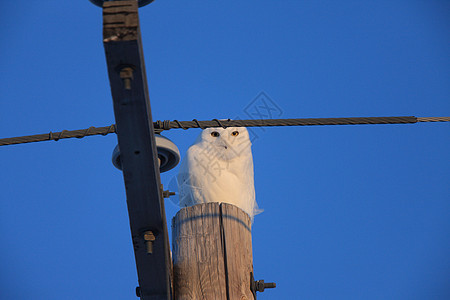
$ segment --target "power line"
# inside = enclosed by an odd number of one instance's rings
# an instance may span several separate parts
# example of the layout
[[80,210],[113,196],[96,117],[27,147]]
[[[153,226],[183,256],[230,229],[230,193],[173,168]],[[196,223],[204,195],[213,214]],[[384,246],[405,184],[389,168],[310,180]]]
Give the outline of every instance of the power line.
[[[171,121],[167,120],[154,122],[154,127],[156,134],[165,130],[176,129],[181,129],[219,127],[227,128],[228,127],[258,127],[281,126],[303,126],[326,125],[351,125],[374,124],[411,124],[421,122],[450,122],[450,117],[423,117],[405,116],[403,117],[361,117],[339,118],[314,118],[292,119],[272,119],[228,120],[220,120],[216,119],[205,121],[199,121],[195,119],[191,121],[181,121],[175,120]],[[114,124],[106,127],[91,127],[84,129],[70,131],[66,130],[59,132],[51,132],[44,134],[16,137],[0,139],[0,146],[36,142],[53,140],[57,141],[61,139],[74,138],[82,138],[86,136],[101,135],[106,135],[112,133],[116,133],[116,127]]]
[[448,122],[450,121],[450,117],[418,117],[417,120],[419,122]]
[[325,125],[350,125],[373,124],[407,124],[421,122],[450,122],[450,117],[417,118],[412,116],[407,116],[405,117],[362,117],[340,118],[315,118],[293,119],[262,119],[240,120],[221,120],[215,119],[208,121],[199,121],[195,119],[191,121],[180,121],[176,120],[172,121],[157,121],[154,123],[155,129],[165,130],[182,128],[180,129],[217,127],[257,127],[280,126],[302,126]]
[[115,124],[109,126],[103,127],[90,127],[86,129],[74,130],[72,131],[64,130],[60,132],[50,132],[45,134],[41,134],[25,136],[8,138],[0,139],[0,146],[17,144],[28,143],[53,140],[57,141],[61,139],[74,138],[82,138],[86,136],[99,135],[106,135],[110,133],[115,133],[116,131]]

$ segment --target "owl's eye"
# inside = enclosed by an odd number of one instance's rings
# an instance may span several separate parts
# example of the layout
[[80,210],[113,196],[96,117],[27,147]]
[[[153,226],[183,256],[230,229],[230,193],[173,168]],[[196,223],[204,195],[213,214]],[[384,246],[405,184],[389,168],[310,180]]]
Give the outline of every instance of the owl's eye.
[[239,134],[239,132],[238,131],[234,131],[230,134],[233,136],[238,136]]
[[220,135],[220,133],[216,131],[212,131],[214,132],[211,132],[211,136],[215,137],[219,137]]

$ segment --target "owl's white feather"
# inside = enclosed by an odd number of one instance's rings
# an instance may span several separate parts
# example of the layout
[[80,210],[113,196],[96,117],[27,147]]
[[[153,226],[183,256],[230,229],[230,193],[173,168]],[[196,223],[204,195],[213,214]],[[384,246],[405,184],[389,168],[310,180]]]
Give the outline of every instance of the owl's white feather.
[[188,150],[183,160],[177,177],[181,207],[190,206],[201,203],[214,202],[221,202],[233,204],[245,211],[252,219],[255,214],[259,212],[255,198],[253,162],[249,133],[245,127],[230,127],[225,129],[221,128],[208,128],[202,131],[196,141]]

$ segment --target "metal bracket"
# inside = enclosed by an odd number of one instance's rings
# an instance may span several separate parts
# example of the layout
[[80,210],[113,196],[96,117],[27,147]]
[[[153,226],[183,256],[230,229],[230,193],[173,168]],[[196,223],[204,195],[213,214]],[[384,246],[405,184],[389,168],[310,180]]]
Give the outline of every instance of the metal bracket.
[[140,286],[137,286],[135,290],[136,294],[136,296],[140,298],[141,296],[141,290]]

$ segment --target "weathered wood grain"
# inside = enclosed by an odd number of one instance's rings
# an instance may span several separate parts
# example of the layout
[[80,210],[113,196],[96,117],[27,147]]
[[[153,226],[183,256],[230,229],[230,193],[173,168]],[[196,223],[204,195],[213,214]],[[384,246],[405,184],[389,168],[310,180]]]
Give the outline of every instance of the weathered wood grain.
[[137,1],[108,1],[103,4],[103,34],[104,42],[117,41],[127,41],[136,40],[140,34],[139,30],[138,7]]
[[250,275],[253,271],[251,237],[251,221],[248,215],[240,209],[233,205],[224,203],[205,203],[181,209],[174,218],[172,223],[173,245],[174,289],[174,299],[180,300],[203,299],[212,299],[249,300],[254,298],[250,288]]

